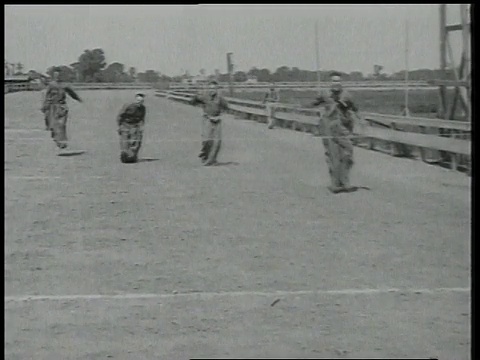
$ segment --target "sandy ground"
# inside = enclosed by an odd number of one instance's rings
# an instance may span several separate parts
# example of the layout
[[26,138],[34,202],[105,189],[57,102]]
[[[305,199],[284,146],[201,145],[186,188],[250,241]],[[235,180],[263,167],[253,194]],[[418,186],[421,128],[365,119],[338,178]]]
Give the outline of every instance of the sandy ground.
[[356,148],[353,184],[372,188],[335,196],[327,191],[328,175],[320,137],[281,129],[267,130],[266,125],[225,116],[221,166],[205,168],[198,161],[201,109],[150,96],[146,100],[148,116],[141,163],[120,164],[115,117],[122,105],[133,97],[132,91],[83,91],[84,105],[70,101],[69,133],[75,156],[60,156],[42,123],[39,93],[8,94],[5,99],[5,351],[6,359],[179,359],[217,357],[349,358],[356,357],[434,357],[459,360],[470,359],[470,277],[471,177],[416,161]]

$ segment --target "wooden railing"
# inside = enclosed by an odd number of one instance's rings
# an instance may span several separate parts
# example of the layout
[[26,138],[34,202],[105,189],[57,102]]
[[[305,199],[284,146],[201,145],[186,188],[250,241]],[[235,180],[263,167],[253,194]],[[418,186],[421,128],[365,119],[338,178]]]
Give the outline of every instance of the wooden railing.
[[42,87],[38,84],[24,83],[16,83],[10,84],[6,83],[5,86],[5,94],[10,93],[22,91],[34,91],[42,89],[40,88]]
[[[68,83],[72,88],[76,90],[92,90],[129,89],[135,90],[136,89],[151,89],[153,88],[152,84],[148,83]],[[38,91],[44,89],[44,85],[32,83],[11,84],[7,83],[5,85],[5,93],[8,93],[22,91]]]
[[83,90],[99,90],[122,89],[133,89],[131,90],[140,89],[152,89],[153,87],[151,83],[72,83],[71,85],[74,89]]
[[[405,82],[399,81],[347,81],[343,83],[346,88],[353,89],[367,89],[371,90],[400,89],[405,89]],[[280,90],[283,89],[303,89],[305,90],[321,88],[328,88],[331,84],[327,82],[316,83],[318,82],[276,82],[275,87]],[[249,89],[253,90],[257,89],[261,90],[271,87],[271,83],[258,83],[236,82],[231,85],[235,89]],[[170,83],[169,88],[171,90],[202,90],[207,85],[198,84]],[[426,81],[410,81],[408,84],[409,88],[413,89],[418,88],[436,88],[434,85]],[[223,89],[229,89],[229,83],[220,83],[219,87]]]
[[[434,150],[439,152],[443,155],[449,154],[452,169],[458,169],[458,165],[464,165],[469,171],[471,154],[471,123],[465,122],[416,117],[408,117],[371,113],[361,113],[361,117],[365,120],[362,125],[356,126],[355,133],[357,137],[354,142],[358,145],[365,145],[370,149],[375,149],[376,143],[381,142],[389,144],[391,154],[395,156],[409,155],[411,152],[410,147],[420,150],[421,159],[426,162],[430,162],[426,155],[426,150]],[[273,115],[278,125],[282,127],[311,133],[322,136],[319,118],[319,109],[304,109],[285,104],[275,104]],[[265,105],[257,101],[226,97],[232,113],[264,122],[267,120]],[[190,91],[156,91],[156,96],[163,97],[188,104],[194,93]]]

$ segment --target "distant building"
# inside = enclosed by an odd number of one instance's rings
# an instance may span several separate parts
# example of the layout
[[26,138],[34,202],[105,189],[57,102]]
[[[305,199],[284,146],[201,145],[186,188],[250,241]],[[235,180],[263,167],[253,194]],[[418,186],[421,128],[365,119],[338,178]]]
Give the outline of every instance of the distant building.
[[247,78],[246,83],[256,83],[258,82],[258,78],[255,76],[251,75],[247,75]]
[[[4,76],[5,93],[15,91],[19,91],[20,89],[25,90],[33,90],[38,88],[42,84],[37,84],[30,76],[26,75],[19,75],[15,76]],[[19,87],[19,85],[29,85],[26,87]]]
[[208,84],[209,78],[206,76],[198,75],[200,76],[196,76],[188,78],[184,78],[182,81],[183,84],[190,85],[203,85]]
[[11,84],[20,83],[27,83],[30,81],[30,77],[27,75],[18,75],[16,76],[5,76],[4,78],[4,82],[7,83]]

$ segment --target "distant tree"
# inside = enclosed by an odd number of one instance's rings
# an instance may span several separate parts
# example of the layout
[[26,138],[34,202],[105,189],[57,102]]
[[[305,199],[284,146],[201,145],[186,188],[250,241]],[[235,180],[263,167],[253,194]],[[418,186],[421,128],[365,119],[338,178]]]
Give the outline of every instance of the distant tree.
[[47,71],[47,73],[50,77],[54,77],[53,76],[54,71],[59,73],[59,80],[61,81],[68,82],[72,82],[76,80],[76,75],[75,71],[71,68],[65,65],[61,65],[59,66],[54,66],[50,67]]
[[15,72],[15,64],[11,63],[10,63],[5,60],[5,71],[7,76],[10,76],[14,74]]
[[272,81],[272,75],[269,69],[265,68],[259,70],[257,77],[258,81],[261,82],[268,82]]
[[236,82],[245,82],[247,79],[247,74],[245,72],[241,71],[236,71],[233,76],[233,80]]
[[24,68],[23,64],[20,62],[19,61],[16,65],[17,72],[22,73],[22,72]]
[[118,82],[123,83],[129,83],[134,81],[130,75],[128,73],[124,72],[120,74],[119,74],[117,78]]
[[138,73],[138,78],[139,82],[146,83],[155,83],[159,81],[160,77],[160,76],[157,71],[152,70],[148,70],[144,73]]
[[136,77],[136,68],[134,67],[130,67],[129,70],[129,76],[131,77],[132,81],[135,81]]
[[281,82],[290,81],[290,68],[287,66],[282,66],[276,69],[276,70],[272,75],[272,80],[276,82]]
[[85,50],[83,54],[79,58],[79,67],[78,67],[80,74],[81,80],[89,82],[96,81],[100,80],[99,74],[102,69],[106,66],[104,50],[98,48],[91,50]]
[[218,80],[216,81],[223,82],[228,82],[230,78],[228,73],[226,74],[222,74],[221,72],[218,76]]
[[381,72],[382,71],[384,67],[380,65],[374,65],[374,70],[373,74],[375,78],[376,77],[380,76]]
[[34,70],[30,70],[27,72],[27,76],[28,75],[30,79],[34,80],[39,79],[43,77],[40,73]]
[[362,81],[364,77],[363,78],[363,73],[358,71],[354,71],[349,74],[350,81]]
[[107,68],[102,71],[101,72],[101,81],[110,83],[117,82],[121,82],[121,78],[124,79],[123,75],[124,71],[124,65],[120,63],[116,62],[113,63],[107,66]]
[[70,65],[70,66],[74,71],[76,75],[75,81],[79,82],[81,78],[80,69],[80,64],[79,62],[75,62],[71,64]]

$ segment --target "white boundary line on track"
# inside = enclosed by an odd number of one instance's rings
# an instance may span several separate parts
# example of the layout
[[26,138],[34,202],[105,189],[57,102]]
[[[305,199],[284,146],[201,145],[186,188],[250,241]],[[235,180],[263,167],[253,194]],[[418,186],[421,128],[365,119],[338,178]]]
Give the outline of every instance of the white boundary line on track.
[[310,290],[288,291],[256,291],[210,292],[199,292],[160,294],[136,293],[132,293],[112,295],[90,294],[91,295],[57,295],[5,296],[4,303],[11,302],[48,301],[77,300],[118,300],[141,299],[168,299],[181,297],[186,298],[204,298],[227,297],[258,296],[278,296],[301,295],[365,295],[395,293],[425,294],[444,293],[467,293],[471,292],[471,288],[444,288],[422,289],[404,288],[406,289],[396,288],[386,288],[382,289],[354,289],[332,290]]
[[43,180],[58,179],[62,179],[62,177],[58,176],[20,176],[10,175],[6,174],[5,177],[13,180]]
[[39,132],[46,132],[46,130],[44,129],[31,129],[27,128],[23,129],[19,128],[4,128],[4,132]]
[[[8,178],[14,180],[41,180],[62,179],[68,179],[68,177],[54,176],[31,176],[25,175],[27,176],[21,176],[11,175],[5,174],[5,178]],[[80,178],[82,179],[102,179],[107,177],[105,176],[87,176],[85,177]]]

